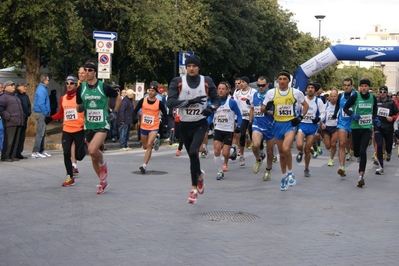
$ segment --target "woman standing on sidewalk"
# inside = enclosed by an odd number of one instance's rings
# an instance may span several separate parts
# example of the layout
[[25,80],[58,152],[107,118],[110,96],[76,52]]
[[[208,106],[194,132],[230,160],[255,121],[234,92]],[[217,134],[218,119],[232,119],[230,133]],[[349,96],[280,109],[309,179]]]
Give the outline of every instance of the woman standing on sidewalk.
[[[81,161],[85,157],[87,148],[85,144],[84,119],[83,113],[78,113],[77,110],[76,96],[78,80],[75,76],[71,75],[67,77],[65,82],[66,86],[66,94],[60,98],[60,107],[57,113],[44,119],[47,125],[51,121],[63,119],[62,146],[63,150],[64,162],[67,174],[65,181],[62,184],[62,186],[71,186],[75,184],[74,173],[74,169],[71,158]],[[74,149],[71,148],[75,145]]]
[[139,168],[141,173],[145,174],[147,165],[151,157],[152,151],[152,146],[154,146],[154,150],[158,151],[159,147],[159,136],[158,132],[160,124],[159,114],[160,110],[162,112],[163,120],[167,118],[167,111],[165,106],[160,100],[156,98],[158,91],[158,84],[155,80],[150,83],[150,87],[147,91],[148,97],[141,99],[133,111],[134,124],[137,123],[137,114],[140,109],[142,110],[140,125],[141,140],[143,145],[143,149],[147,151],[146,152],[144,158],[144,162]]

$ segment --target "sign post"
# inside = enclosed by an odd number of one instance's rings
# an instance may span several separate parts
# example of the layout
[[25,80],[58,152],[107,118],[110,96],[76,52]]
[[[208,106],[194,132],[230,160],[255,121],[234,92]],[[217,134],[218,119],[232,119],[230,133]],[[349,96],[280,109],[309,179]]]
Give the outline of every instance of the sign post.
[[98,54],[98,69],[97,78],[102,79],[110,79],[111,71],[112,73],[111,55],[114,51],[114,41],[116,41],[119,35],[115,32],[93,31],[93,37],[96,41],[96,51]]
[[187,57],[194,55],[194,51],[180,51],[179,54],[179,74],[183,75],[187,73],[185,66],[185,61]]

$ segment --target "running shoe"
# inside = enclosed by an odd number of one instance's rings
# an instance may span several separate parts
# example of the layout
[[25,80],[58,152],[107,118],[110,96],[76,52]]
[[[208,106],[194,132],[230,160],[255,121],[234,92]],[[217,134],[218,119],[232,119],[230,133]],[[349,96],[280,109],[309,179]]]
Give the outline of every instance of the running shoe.
[[288,175],[284,175],[286,176],[281,179],[280,190],[283,191],[287,190],[288,188]]
[[350,161],[352,157],[350,153],[347,153],[346,156],[346,161]]
[[266,169],[264,173],[263,180],[264,181],[270,181],[271,179],[271,171]]
[[357,186],[361,188],[362,188],[365,184],[364,178],[360,176],[358,182]]
[[104,159],[103,164],[104,165],[100,166],[100,172],[99,176],[101,181],[105,180],[106,179],[108,174],[107,167],[107,163]]
[[79,174],[78,168],[74,167],[73,168],[73,176],[78,176]]
[[160,135],[158,133],[154,141],[153,147],[155,151],[158,151],[160,146],[160,138],[159,140]]
[[62,186],[67,187],[67,186],[71,186],[75,185],[75,181],[73,177],[72,178],[68,175],[67,175],[65,180],[62,184]]
[[202,158],[206,158],[207,160],[209,157],[209,151],[207,147],[207,145],[203,145],[204,149],[204,150],[201,154]]
[[304,176],[307,177],[311,177],[311,175],[309,169],[305,169],[304,172]]
[[384,173],[384,169],[382,167],[378,167],[376,170],[375,174],[378,175],[383,175]]
[[350,150],[349,153],[351,157],[354,157],[354,151],[352,150]]
[[220,181],[218,180],[223,180],[224,178],[224,173],[223,172],[219,172],[216,177],[216,180]]
[[292,173],[288,175],[288,182],[289,186],[293,186],[296,185],[296,181],[295,177],[293,173]]
[[[237,158],[237,147],[234,145],[232,145],[230,151],[231,153],[230,154],[229,158],[233,161],[235,161]],[[232,148],[233,150],[233,152],[231,152],[231,150]]]
[[376,152],[374,152],[371,157],[373,160],[376,159]]
[[318,156],[318,152],[316,151],[312,148],[311,148],[310,152],[313,159],[317,158]]
[[47,157],[51,157],[51,155],[46,152],[42,152],[44,153],[40,153],[44,156]]
[[198,191],[194,189],[195,190],[191,190],[189,196],[188,201],[187,199],[187,203],[194,204],[198,203],[197,202]]
[[257,174],[259,172],[259,168],[261,167],[263,161],[261,160],[263,159],[260,159],[256,161],[253,167],[253,169],[252,169],[254,174]]
[[379,162],[378,159],[374,159],[373,164],[379,166]]
[[274,156],[273,159],[273,163],[277,163],[278,161],[277,156]]
[[228,167],[227,164],[223,164],[222,170],[223,172],[227,172],[228,171]]
[[36,152],[34,152],[33,154],[32,152],[31,158],[38,159],[48,158],[46,156],[40,153]]
[[391,158],[391,153],[388,153],[386,156],[386,161],[389,162],[390,162]]
[[323,153],[322,147],[320,146],[318,146],[317,151],[318,151],[318,155],[322,155]]
[[100,194],[104,194],[105,192],[105,190],[108,186],[108,182],[106,181],[101,181],[97,186],[97,192],[95,193]]
[[202,169],[201,171],[201,175],[200,173],[198,180],[197,189],[199,194],[203,194],[205,189],[205,185],[204,180],[205,173]]
[[341,177],[345,177],[346,176],[345,169],[343,167],[339,167],[337,172]]
[[240,166],[244,166],[245,164],[245,159],[243,154],[241,157],[240,155],[239,164]]
[[145,165],[141,165],[139,168],[142,174],[145,174],[146,172],[146,166]]
[[301,163],[303,155],[303,152],[299,152],[297,156],[296,155],[296,159],[297,163]]
[[334,166],[334,160],[333,159],[329,159],[327,166]]
[[176,151],[176,156],[180,156],[181,155],[181,151],[179,150]]

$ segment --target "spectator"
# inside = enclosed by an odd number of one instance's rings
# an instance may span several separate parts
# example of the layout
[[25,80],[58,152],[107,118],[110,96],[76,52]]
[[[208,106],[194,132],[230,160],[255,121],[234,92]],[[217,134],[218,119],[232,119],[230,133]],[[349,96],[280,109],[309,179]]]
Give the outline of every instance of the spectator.
[[119,110],[118,116],[117,123],[119,126],[119,138],[120,150],[122,151],[126,151],[130,150],[127,143],[129,139],[130,127],[132,123],[133,125],[133,117],[132,117],[134,106],[133,108],[133,103],[134,91],[130,89],[129,88],[126,92],[127,96],[123,98],[120,109]]
[[[4,128],[1,115],[0,116],[0,156],[1,154],[2,149],[3,145],[4,133]],[[0,97],[2,96],[4,91],[3,90],[3,83],[0,83]]]
[[26,93],[28,84],[24,83],[17,85],[16,96],[18,97],[21,102],[22,107],[24,115],[23,125],[22,127],[18,145],[16,158],[21,159],[27,159],[27,157],[22,155],[22,153],[24,149],[24,141],[25,143],[27,124],[28,118],[31,114],[31,103],[29,98],[27,94]]

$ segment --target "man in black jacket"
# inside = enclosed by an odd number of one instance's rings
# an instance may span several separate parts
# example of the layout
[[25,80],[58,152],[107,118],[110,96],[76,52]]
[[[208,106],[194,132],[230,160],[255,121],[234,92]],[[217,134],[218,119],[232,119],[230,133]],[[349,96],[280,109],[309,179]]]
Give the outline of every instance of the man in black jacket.
[[21,83],[17,85],[16,96],[20,99],[24,115],[23,126],[22,125],[18,146],[17,151],[16,158],[21,159],[27,159],[27,157],[22,155],[23,149],[24,151],[24,141],[25,143],[27,124],[28,118],[31,114],[31,103],[29,98],[27,94],[26,93],[28,84],[25,83]]
[[20,159],[16,158],[18,144],[20,133],[23,123],[24,116],[21,103],[19,99],[15,95],[15,83],[11,81],[7,81],[3,83],[4,90],[4,94],[0,98],[0,115],[4,124],[5,132],[4,136],[4,140],[1,158],[1,161],[5,161],[10,162],[17,161]]

